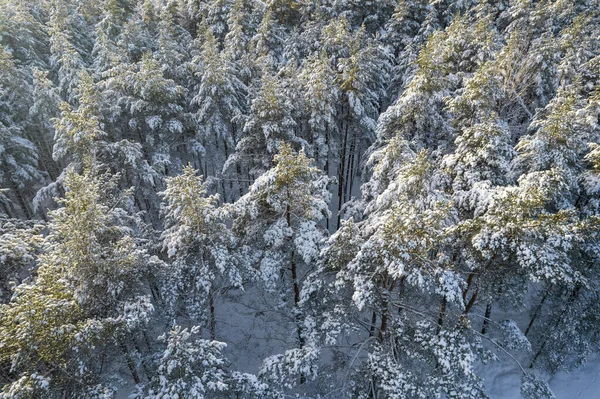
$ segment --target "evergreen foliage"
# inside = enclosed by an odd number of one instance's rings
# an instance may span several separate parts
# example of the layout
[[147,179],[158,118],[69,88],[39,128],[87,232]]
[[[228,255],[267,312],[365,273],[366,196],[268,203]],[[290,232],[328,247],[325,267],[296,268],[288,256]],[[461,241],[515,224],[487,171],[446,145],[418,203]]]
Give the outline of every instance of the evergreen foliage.
[[487,398],[486,372],[497,360],[512,365],[521,382],[521,396],[530,399],[552,398],[547,376],[584,365],[599,349],[600,327],[600,6],[599,0],[209,0],[0,0],[0,398],[286,398]]

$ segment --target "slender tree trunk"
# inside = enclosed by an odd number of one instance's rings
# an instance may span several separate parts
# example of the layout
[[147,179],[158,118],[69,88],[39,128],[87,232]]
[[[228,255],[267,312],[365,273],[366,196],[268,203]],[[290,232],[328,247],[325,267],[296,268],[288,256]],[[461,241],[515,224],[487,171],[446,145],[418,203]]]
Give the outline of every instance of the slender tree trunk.
[[146,146],[146,142],[145,138],[142,134],[141,130],[140,129],[136,129],[137,133],[138,133],[138,137],[140,144],[142,147],[142,151],[145,160],[152,164],[151,161],[149,153]]
[[1,203],[1,205],[4,211],[9,217],[13,218],[16,216],[13,213],[5,203]]
[[476,273],[472,272],[468,275],[467,282],[467,286],[463,292],[462,294],[463,302],[466,306],[466,300],[468,292],[470,289],[472,285],[475,274]]
[[440,333],[442,326],[443,328],[443,323],[445,316],[447,301],[447,300],[446,296],[443,296],[440,308],[438,319],[438,325],[436,331],[436,335]]
[[[331,151],[330,149],[329,138],[329,131],[328,126],[326,126],[325,135],[325,144],[327,151],[325,156],[324,169],[324,174],[329,177],[329,159]],[[326,230],[329,231],[330,219],[328,216],[325,220]]]
[[373,311],[372,315],[370,328],[369,331],[369,335],[371,338],[374,334],[377,319],[377,315],[375,311]]
[[100,375],[102,375],[106,358],[106,353],[103,351],[100,356],[100,365],[98,373]]
[[330,146],[329,139],[330,141],[329,135],[329,131],[328,127],[326,127],[325,136],[325,144],[327,151],[325,158],[324,168],[324,172],[326,176],[329,176],[329,157],[331,152],[330,150]]
[[238,183],[239,195],[240,199],[243,195],[244,193],[244,188],[242,180],[243,180],[243,175],[242,170],[240,165],[236,163],[236,170],[238,178]]
[[33,214],[22,194],[21,190],[19,188],[15,183],[11,181],[11,184],[20,206],[27,219],[32,219]]
[[528,325],[524,333],[525,337],[526,336],[528,335],[533,325],[541,311],[543,305],[550,291],[549,287],[545,292],[540,301],[540,302],[536,308]]
[[349,192],[349,187],[351,184],[351,174],[353,163],[354,147],[355,135],[351,135],[348,154],[348,161],[346,167],[344,187],[344,198],[343,202],[345,203],[350,199]]
[[[295,320],[300,350],[304,347],[304,340],[301,321],[300,311],[299,307],[300,297],[300,292],[298,280],[297,265],[295,259],[295,254],[293,249],[291,252],[291,269],[292,279],[294,298],[294,316]],[[289,203],[286,208],[286,220],[289,228],[291,228],[291,211]],[[305,376],[302,372],[300,375],[300,384],[303,384],[306,380]],[[288,199],[291,199],[289,195],[288,193]]]
[[489,321],[491,314],[492,307],[492,303],[490,300],[487,304],[484,317],[481,333],[483,335],[485,335],[487,331],[487,327],[489,323]]
[[381,322],[379,331],[378,335],[378,339],[381,343],[383,340],[384,334],[387,328],[388,315],[387,314],[387,309],[384,310],[386,310],[385,313],[382,314],[381,318]]
[[[227,142],[224,138],[223,140],[225,156],[225,160],[226,162],[229,157],[229,150]],[[233,190],[233,182],[231,179],[229,182],[230,195],[232,196]],[[223,185],[225,185],[225,182],[223,182]],[[220,173],[222,174],[222,170]],[[225,201],[226,201],[225,197],[224,200]]]
[[355,168],[357,156],[357,138],[356,134],[353,134],[350,146],[350,152],[348,164],[348,171],[346,175],[346,201],[350,200],[352,196],[352,190],[354,183]]
[[131,373],[133,379],[136,384],[139,384],[141,381],[136,369],[132,358],[129,350],[126,345],[120,337],[118,340],[119,345],[121,348],[125,357],[127,365]]
[[474,305],[478,296],[478,292],[479,288],[476,288],[474,293],[472,295],[468,303],[467,303],[463,312],[463,316],[464,314],[466,316],[470,311]]
[[529,366],[529,368],[533,368],[534,365],[537,359],[540,355],[544,349],[546,345],[547,341],[544,341],[541,346],[539,350],[536,353],[531,362]]
[[132,341],[137,352],[140,354],[141,358],[141,365],[147,380],[149,380],[149,378],[151,374],[149,371],[146,363],[147,363],[144,359],[143,354],[138,344],[134,338]]
[[143,334],[145,345],[148,351],[151,352],[152,350],[152,346],[149,339],[146,329],[144,329],[143,332]]
[[210,318],[210,337],[212,341],[216,340],[216,324],[215,313],[214,298],[215,292],[211,289],[209,296]]
[[[406,275],[403,275],[400,280],[399,283],[399,289],[398,296],[400,299],[403,295],[405,290],[405,285]],[[398,308],[398,314],[402,314],[401,313],[404,307],[400,306]]]
[[356,162],[356,147],[357,146],[353,145],[351,153],[351,157],[350,161],[351,165],[350,169],[350,173],[347,180],[348,180],[348,189],[347,200],[350,200],[352,198],[352,194],[357,165]]
[[344,170],[346,158],[346,151],[348,135],[349,130],[350,112],[350,108],[348,105],[346,116],[345,130],[343,142],[342,147],[342,153],[340,159],[339,169],[338,172],[339,176],[338,187],[338,206],[337,225],[338,230],[341,222],[341,209],[343,204],[344,194]]

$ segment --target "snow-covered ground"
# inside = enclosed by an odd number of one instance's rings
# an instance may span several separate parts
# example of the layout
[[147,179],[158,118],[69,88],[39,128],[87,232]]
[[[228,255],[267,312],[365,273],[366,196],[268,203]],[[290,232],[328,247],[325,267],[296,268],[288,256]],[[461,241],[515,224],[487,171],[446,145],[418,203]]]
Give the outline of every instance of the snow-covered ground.
[[[586,365],[581,368],[568,373],[566,372],[561,372],[554,376],[544,378],[549,384],[555,394],[557,399],[596,399],[600,398],[600,356],[593,356]],[[513,362],[506,359],[502,359],[489,365],[482,372],[490,398],[495,399],[516,399],[521,398],[519,389],[520,385],[520,376],[518,368]]]

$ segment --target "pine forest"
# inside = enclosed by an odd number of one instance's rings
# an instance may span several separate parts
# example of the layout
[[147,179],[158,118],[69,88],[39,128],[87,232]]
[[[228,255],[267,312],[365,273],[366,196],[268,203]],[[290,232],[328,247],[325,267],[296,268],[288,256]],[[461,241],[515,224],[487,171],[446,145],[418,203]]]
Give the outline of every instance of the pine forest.
[[[583,369],[600,356],[600,0],[0,0],[0,399],[285,399],[522,399],[568,398],[556,395],[551,376]],[[501,372],[514,376],[516,388],[503,396],[490,384]]]

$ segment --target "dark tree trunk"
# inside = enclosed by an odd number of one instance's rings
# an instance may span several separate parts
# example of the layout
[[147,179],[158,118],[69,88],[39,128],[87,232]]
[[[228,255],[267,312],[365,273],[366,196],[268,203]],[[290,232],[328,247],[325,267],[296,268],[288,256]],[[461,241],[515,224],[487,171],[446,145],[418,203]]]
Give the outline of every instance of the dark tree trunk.
[[[302,323],[299,306],[300,298],[300,292],[298,280],[297,263],[296,265],[294,249],[291,252],[291,267],[292,281],[294,297],[294,316],[295,320],[298,339],[300,349],[304,348],[304,340],[302,327]],[[291,211],[289,203],[286,208],[286,220],[288,225],[291,229]],[[300,375],[300,384],[304,383],[306,379],[304,374],[302,372]],[[290,196],[288,194],[288,199],[291,200]]]
[[447,301],[446,296],[443,296],[441,304],[438,319],[438,325],[436,330],[436,334],[439,334],[443,325],[443,323],[445,316]]
[[377,315],[375,311],[373,311],[372,315],[370,328],[369,331],[369,335],[370,337],[374,335],[375,327],[377,319]]
[[488,328],[489,321],[491,314],[492,307],[492,303],[490,300],[487,304],[484,317],[481,333],[481,334],[485,335],[487,331],[487,326]]
[[551,289],[547,289],[541,299],[540,302],[536,308],[528,325],[524,333],[526,337],[528,335],[533,325],[540,313],[544,303]]
[[337,225],[338,230],[341,222],[341,209],[343,204],[344,196],[344,171],[346,159],[346,151],[349,128],[350,114],[350,108],[348,104],[346,116],[345,130],[344,137],[342,145],[342,153],[340,159],[339,169],[338,172],[339,176],[338,187],[338,206]]
[[122,351],[125,357],[127,365],[129,369],[133,379],[136,384],[139,384],[141,381],[136,369],[132,358],[129,350],[124,342],[120,337],[118,341]]
[[210,318],[210,337],[212,341],[216,340],[216,324],[215,313],[214,298],[215,292],[211,289],[209,296]]

